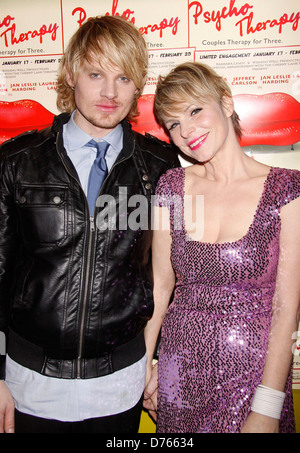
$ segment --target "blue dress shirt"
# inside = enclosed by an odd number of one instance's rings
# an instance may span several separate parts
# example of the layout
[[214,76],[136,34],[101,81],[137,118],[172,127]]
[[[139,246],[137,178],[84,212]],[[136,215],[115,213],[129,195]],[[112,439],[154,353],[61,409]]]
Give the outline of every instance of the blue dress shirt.
[[[63,138],[65,148],[77,172],[83,189],[87,196],[88,181],[91,168],[96,157],[96,148],[86,147],[84,146],[92,139],[98,141],[102,140],[91,136],[86,133],[75,124],[74,117],[75,113],[74,111],[68,123],[64,125]],[[106,160],[108,168],[108,171],[110,171],[123,147],[123,127],[119,124],[116,128],[107,134],[103,139],[110,144],[106,156]]]

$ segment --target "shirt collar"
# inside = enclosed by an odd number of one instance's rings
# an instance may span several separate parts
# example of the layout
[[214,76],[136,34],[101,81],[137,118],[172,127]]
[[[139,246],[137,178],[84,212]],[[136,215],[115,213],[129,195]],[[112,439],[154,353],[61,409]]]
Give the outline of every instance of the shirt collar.
[[[75,112],[74,110],[69,121],[65,126],[64,135],[65,144],[67,149],[71,152],[79,149],[85,146],[90,140],[94,139],[93,137],[86,133],[75,123],[74,118],[76,110]],[[104,137],[101,140],[97,139],[97,141],[104,140],[110,144],[114,151],[119,153],[123,147],[123,129],[121,124],[119,124]]]

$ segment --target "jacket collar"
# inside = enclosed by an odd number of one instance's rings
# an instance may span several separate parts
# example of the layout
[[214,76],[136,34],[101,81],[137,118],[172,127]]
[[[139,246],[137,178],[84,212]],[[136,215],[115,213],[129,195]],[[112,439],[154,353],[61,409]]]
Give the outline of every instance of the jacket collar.
[[56,135],[58,132],[62,132],[64,124],[66,124],[70,119],[70,115],[66,113],[63,113],[59,115],[54,117],[52,128],[52,132]]
[[[53,122],[52,132],[55,142],[58,137],[57,147],[63,158],[67,163],[69,168],[72,168],[73,175],[77,175],[77,174],[64,148],[63,139],[63,127],[70,119],[70,114],[63,113],[55,117]],[[134,153],[136,140],[134,135],[132,131],[131,124],[126,120],[122,120],[121,124],[123,128],[123,147],[116,160],[115,164],[122,160],[125,160],[130,157]]]

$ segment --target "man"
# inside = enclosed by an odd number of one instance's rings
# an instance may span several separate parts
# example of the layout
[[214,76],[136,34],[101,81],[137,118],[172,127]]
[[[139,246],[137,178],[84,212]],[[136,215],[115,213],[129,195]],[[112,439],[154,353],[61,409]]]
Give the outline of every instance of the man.
[[[134,133],[129,123],[137,114],[137,102],[146,81],[148,56],[145,42],[135,27],[120,17],[107,16],[89,20],[74,35],[63,58],[58,81],[58,106],[64,113],[55,118],[52,128],[38,132],[29,132],[2,145],[0,156],[0,329],[7,337],[7,357],[1,357],[0,408],[0,432],[13,432],[16,422],[16,432],[137,432],[141,411],[147,361],[144,329],[153,312],[152,289],[148,273],[151,238],[150,228],[130,228],[128,220],[133,211],[124,201],[135,195],[143,196],[149,203],[159,177],[169,168],[180,165],[170,146],[155,139]],[[116,214],[110,228],[103,228],[109,209],[100,199],[104,195],[115,201]]]

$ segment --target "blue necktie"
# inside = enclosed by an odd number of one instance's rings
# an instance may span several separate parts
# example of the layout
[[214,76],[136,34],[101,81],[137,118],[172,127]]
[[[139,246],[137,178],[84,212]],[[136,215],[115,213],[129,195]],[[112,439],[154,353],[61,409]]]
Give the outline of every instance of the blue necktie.
[[88,184],[88,194],[87,196],[90,208],[91,215],[93,215],[95,210],[96,202],[98,196],[102,185],[108,173],[107,164],[105,158],[106,153],[110,145],[106,141],[97,142],[94,140],[92,140],[84,146],[92,147],[97,149],[97,155],[90,172]]

